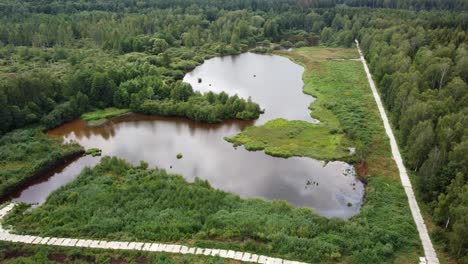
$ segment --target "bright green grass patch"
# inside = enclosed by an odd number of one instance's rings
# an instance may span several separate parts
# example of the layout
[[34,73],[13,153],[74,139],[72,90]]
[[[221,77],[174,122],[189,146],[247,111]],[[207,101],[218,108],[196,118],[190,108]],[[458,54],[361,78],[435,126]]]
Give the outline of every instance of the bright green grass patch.
[[279,53],[306,67],[303,75],[304,87],[304,93],[314,96],[316,100],[310,104],[311,116],[321,121],[319,124],[312,124],[302,121],[289,121],[285,120],[270,122],[258,127],[250,127],[237,135],[227,140],[235,144],[243,144],[249,150],[264,150],[267,154],[284,157],[297,156],[307,156],[313,158],[325,160],[350,160],[347,148],[354,145],[359,148],[359,154],[366,153],[371,145],[380,121],[376,115],[374,101],[369,89],[366,78],[360,61],[346,60],[333,60],[337,59],[353,59],[358,57],[355,49],[307,48],[294,49],[292,52]]
[[242,132],[231,138],[226,138],[226,140],[236,145],[244,145],[247,150],[264,150],[267,154],[280,157],[305,156],[323,160],[327,160],[342,159],[348,156],[349,151],[344,147],[343,140],[343,134],[322,125],[313,124],[303,121],[288,121],[284,119],[276,119],[268,122],[262,126],[258,127],[248,127]]
[[122,109],[111,107],[94,111],[83,114],[81,117],[83,120],[87,121],[88,125],[96,126],[104,124],[107,120],[107,119],[124,114],[129,113],[131,109]]
[[91,149],[87,149],[85,152],[85,155],[90,155],[94,157],[99,156],[101,156],[102,150],[97,148],[89,148]]
[[346,134],[342,143],[346,145],[352,145],[358,148],[353,159],[361,163],[359,169],[361,176],[383,175],[399,182],[398,170],[392,157],[390,146],[374,99],[372,94],[361,62],[348,59],[355,59],[359,57],[356,49],[351,49],[316,47],[295,48],[292,52],[276,52],[289,58],[294,62],[303,65],[305,69],[303,74],[304,92],[317,98],[310,106],[313,117],[321,121],[320,125],[326,126],[331,130],[342,131]]
[[83,151],[81,146],[77,144],[63,144],[60,140],[51,138],[44,134],[38,129],[18,129],[2,136],[0,139],[0,196],[6,195],[10,191],[12,191],[16,186],[29,178],[68,157],[78,154]]
[[369,90],[362,68],[361,62],[351,61],[329,61],[321,63],[324,71],[312,72],[304,76],[304,92],[318,98],[310,106],[313,117],[318,119],[325,124],[338,129],[342,129],[349,138],[355,141],[359,141],[368,147],[372,142],[373,127],[374,125],[371,120],[372,114],[369,110],[374,106],[374,101],[372,95]]

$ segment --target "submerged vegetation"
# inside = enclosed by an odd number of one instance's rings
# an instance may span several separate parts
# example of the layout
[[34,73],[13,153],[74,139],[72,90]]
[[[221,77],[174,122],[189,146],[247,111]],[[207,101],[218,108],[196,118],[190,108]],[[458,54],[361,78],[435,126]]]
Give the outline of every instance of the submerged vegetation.
[[189,184],[182,176],[169,174],[162,170],[131,166],[121,159],[104,157],[99,165],[92,169],[86,168],[75,181],[52,193],[45,204],[31,211],[24,211],[25,207],[20,206],[7,216],[4,225],[13,225],[17,232],[47,236],[65,236],[83,238],[115,239],[141,241],[176,241],[189,245],[235,249],[312,262],[332,261],[350,259],[357,263],[392,263],[396,254],[403,252],[411,252],[411,258],[418,259],[420,248],[416,228],[412,222],[405,196],[400,185],[385,177],[375,176],[369,182],[368,200],[359,215],[348,221],[336,218],[327,219],[314,213],[311,209],[296,208],[282,201],[266,201],[259,199],[242,199],[235,195],[214,189],[205,181],[198,179]]
[[38,129],[19,129],[6,134],[0,138],[0,197],[4,196],[21,184],[32,177],[74,156],[80,155],[83,151],[82,147],[77,144],[62,144],[60,140],[54,139],[47,136]]

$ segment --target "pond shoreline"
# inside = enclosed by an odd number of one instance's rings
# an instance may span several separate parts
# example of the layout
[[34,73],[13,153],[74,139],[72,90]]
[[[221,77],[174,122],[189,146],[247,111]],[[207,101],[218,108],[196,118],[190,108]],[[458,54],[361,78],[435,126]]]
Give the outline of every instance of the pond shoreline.
[[45,166],[30,176],[25,178],[17,184],[6,189],[2,196],[0,196],[0,203],[3,203],[11,199],[13,195],[24,190],[37,180],[42,178],[51,171],[56,170],[60,166],[65,164],[70,163],[77,159],[81,157],[85,154],[85,150],[81,149],[81,150],[74,152],[68,154],[55,161],[45,165]]
[[[206,61],[199,67],[220,68],[225,67],[238,71],[230,82],[223,84],[215,73],[200,75],[200,68],[188,73],[194,80],[188,82],[194,86],[194,90],[203,92],[196,84],[206,86],[208,90],[231,88],[227,92],[235,93],[244,92],[240,97],[250,96],[250,92],[256,96],[252,96],[252,100],[263,99],[267,110],[258,120],[228,120],[215,124],[195,122],[189,118],[156,116],[131,113],[115,116],[100,126],[89,126],[86,121],[78,119],[62,125],[47,132],[49,136],[64,138],[66,143],[72,140],[82,145],[85,149],[100,148],[103,156],[116,156],[124,159],[135,165],[144,160],[149,166],[164,169],[172,173],[183,175],[189,182],[198,177],[208,180],[215,188],[236,194],[244,198],[262,198],[266,200],[284,200],[298,207],[312,208],[318,213],[330,218],[334,216],[347,218],[359,212],[362,195],[362,185],[352,171],[352,164],[343,162],[339,159],[314,159],[307,155],[291,155],[288,159],[272,156],[260,151],[253,152],[243,148],[235,148],[223,138],[227,136],[232,136],[250,126],[283,116],[302,122],[312,122],[307,106],[315,99],[303,92],[304,84],[302,78],[304,68],[287,58],[276,55],[260,55],[248,53],[238,56],[227,56]],[[89,165],[90,160],[83,160],[68,166],[69,170],[60,171],[54,175],[55,184],[48,184],[52,189],[40,188],[30,189],[19,197],[18,201],[39,202],[44,201],[44,195],[34,192],[46,192],[55,190],[58,182],[72,180],[70,172]],[[290,107],[281,103],[285,98],[292,102],[297,102],[296,107]],[[203,149],[203,153],[212,160],[200,159],[197,149]],[[239,76],[246,76],[240,85],[234,81]],[[275,73],[272,81],[268,75],[272,69]],[[177,159],[177,153],[183,153],[183,159]],[[274,99],[279,95],[284,95],[280,101]],[[233,173],[225,175],[226,168]],[[252,62],[256,66],[248,68]],[[197,82],[202,77],[203,83]]]

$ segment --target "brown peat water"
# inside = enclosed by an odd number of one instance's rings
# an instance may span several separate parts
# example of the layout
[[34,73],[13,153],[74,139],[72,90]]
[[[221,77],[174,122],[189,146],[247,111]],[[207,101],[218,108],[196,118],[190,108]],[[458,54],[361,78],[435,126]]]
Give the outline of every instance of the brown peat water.
[[[242,147],[234,147],[222,138],[236,134],[246,127],[252,125],[260,125],[271,119],[279,118],[316,122],[310,115],[309,105],[315,98],[302,93],[302,67],[281,56],[246,53],[240,55],[213,58],[206,61],[191,72],[186,74],[184,81],[192,84],[194,90],[205,92],[209,91],[218,92],[224,91],[231,95],[236,94],[244,98],[250,97],[266,111],[256,121],[228,121],[217,124],[204,124],[181,118],[169,118],[131,114],[113,118],[103,126],[91,127],[81,120],[76,120],[49,131],[48,135],[62,137],[67,141],[74,140],[86,148],[98,148],[102,150],[102,155],[116,156],[135,164],[143,160],[149,163],[150,167],[157,167],[165,169],[169,172],[183,175],[189,182],[198,177],[206,180],[215,188],[234,193],[245,198],[281,199],[300,207],[310,207],[322,216],[348,218],[359,212],[364,192],[364,186],[356,177],[353,166],[344,162],[335,161],[327,163],[309,158],[295,157],[286,159],[269,156],[262,151],[249,152]],[[48,173],[12,196],[13,200],[37,204],[43,203],[51,192],[73,180],[85,166],[95,166],[101,158],[86,156],[77,159]],[[177,153],[183,153],[183,158],[177,159]]]

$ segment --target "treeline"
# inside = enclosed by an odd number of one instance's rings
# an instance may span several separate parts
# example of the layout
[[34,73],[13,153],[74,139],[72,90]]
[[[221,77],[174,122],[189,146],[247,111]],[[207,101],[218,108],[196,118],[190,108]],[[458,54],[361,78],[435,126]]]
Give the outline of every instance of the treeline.
[[374,77],[377,82],[393,124],[399,136],[399,142],[403,150],[407,167],[417,175],[417,186],[421,198],[429,204],[434,219],[441,227],[437,234],[436,238],[444,240],[450,252],[464,263],[467,263],[468,245],[466,238],[468,234],[468,173],[468,138],[466,133],[468,125],[468,36],[466,32],[457,28],[437,28],[427,27],[424,22],[407,20],[403,23],[389,19],[385,28],[380,28],[375,23],[389,16],[375,14],[368,26],[360,31],[362,45]]
[[282,12],[293,9],[297,10],[305,8],[333,8],[342,5],[354,7],[383,8],[421,10],[468,10],[468,3],[463,0],[277,0],[273,1],[269,0],[234,0],[230,1],[216,0],[151,0],[141,1],[129,0],[117,1],[107,0],[93,1],[87,0],[75,1],[71,0],[63,1],[53,0],[31,1],[25,1],[5,0],[0,5],[0,10],[4,10],[3,13],[8,15],[13,12],[20,13],[45,13],[49,14],[66,13],[72,13],[82,11],[92,11],[96,10],[118,12],[140,12],[147,9],[160,9],[179,8],[190,11],[195,10],[200,7],[211,11],[211,13],[215,13],[220,10],[235,10],[246,9],[257,12],[258,11],[267,12],[271,11],[278,12]]
[[468,3],[463,0],[337,0],[336,2],[338,3],[356,7],[383,8],[401,9],[422,10],[464,10],[468,9]]
[[230,96],[225,93],[218,94],[194,92],[190,84],[178,81],[168,84],[159,77],[146,75],[142,72],[134,72],[130,74],[124,70],[92,68],[77,68],[75,72],[65,76],[62,81],[55,79],[49,74],[41,72],[21,75],[14,79],[10,79],[0,84],[0,101],[3,105],[0,109],[0,132],[5,132],[32,124],[40,124],[47,128],[52,128],[70,120],[77,118],[82,114],[92,109],[110,107],[129,108],[135,112],[168,116],[181,116],[204,122],[219,122],[226,119],[257,119],[261,111],[259,105],[251,101],[240,98],[236,95]]
[[[17,13],[4,16],[0,21],[0,46],[5,46],[3,53],[11,53],[11,46],[30,46],[44,48],[60,46],[77,47],[85,45],[76,43],[92,40],[94,44],[104,49],[121,53],[138,52],[145,52],[153,55],[164,54],[169,47],[208,47],[219,54],[232,54],[253,46],[269,47],[271,42],[289,41],[289,46],[317,45],[323,43],[344,46],[351,46],[362,27],[387,27],[393,24],[386,18],[396,21],[418,20],[418,27],[437,29],[442,34],[457,28],[462,32],[468,30],[468,20],[465,12],[422,12],[374,10],[372,14],[386,14],[378,19],[371,19],[368,9],[341,8],[329,9],[304,9],[277,13],[265,12],[250,12],[246,10],[227,11],[223,10],[208,10],[197,7],[189,12],[180,9],[154,10],[138,13],[118,13],[98,11],[51,15],[47,14],[34,14],[22,15]],[[448,33],[447,37],[454,37]]]
[[[218,11],[211,21],[207,18],[208,14],[200,8],[194,14],[185,13],[181,10],[152,10],[148,13],[137,14],[129,13],[118,14],[107,12],[83,12],[70,15],[60,14],[56,15],[32,14],[25,16],[15,15],[14,19],[5,17],[1,20],[0,29],[0,41],[3,45],[24,46],[30,46],[44,48],[58,46],[77,46],[77,40],[91,40],[98,46],[108,50],[114,50],[120,53],[139,52],[145,52],[155,55],[161,54],[170,47],[198,47],[210,45],[212,50],[222,54],[227,53],[232,49],[239,50],[248,46],[269,46],[269,41],[278,42],[282,39],[289,41],[293,44],[303,40],[306,45],[319,43],[317,34],[323,27],[332,25],[334,15],[334,11],[326,11],[327,21],[312,14],[306,19],[307,13],[302,12],[296,13],[292,12],[282,13],[272,15],[264,13],[256,15],[245,10],[230,11]],[[313,21],[316,17],[319,21]]]

